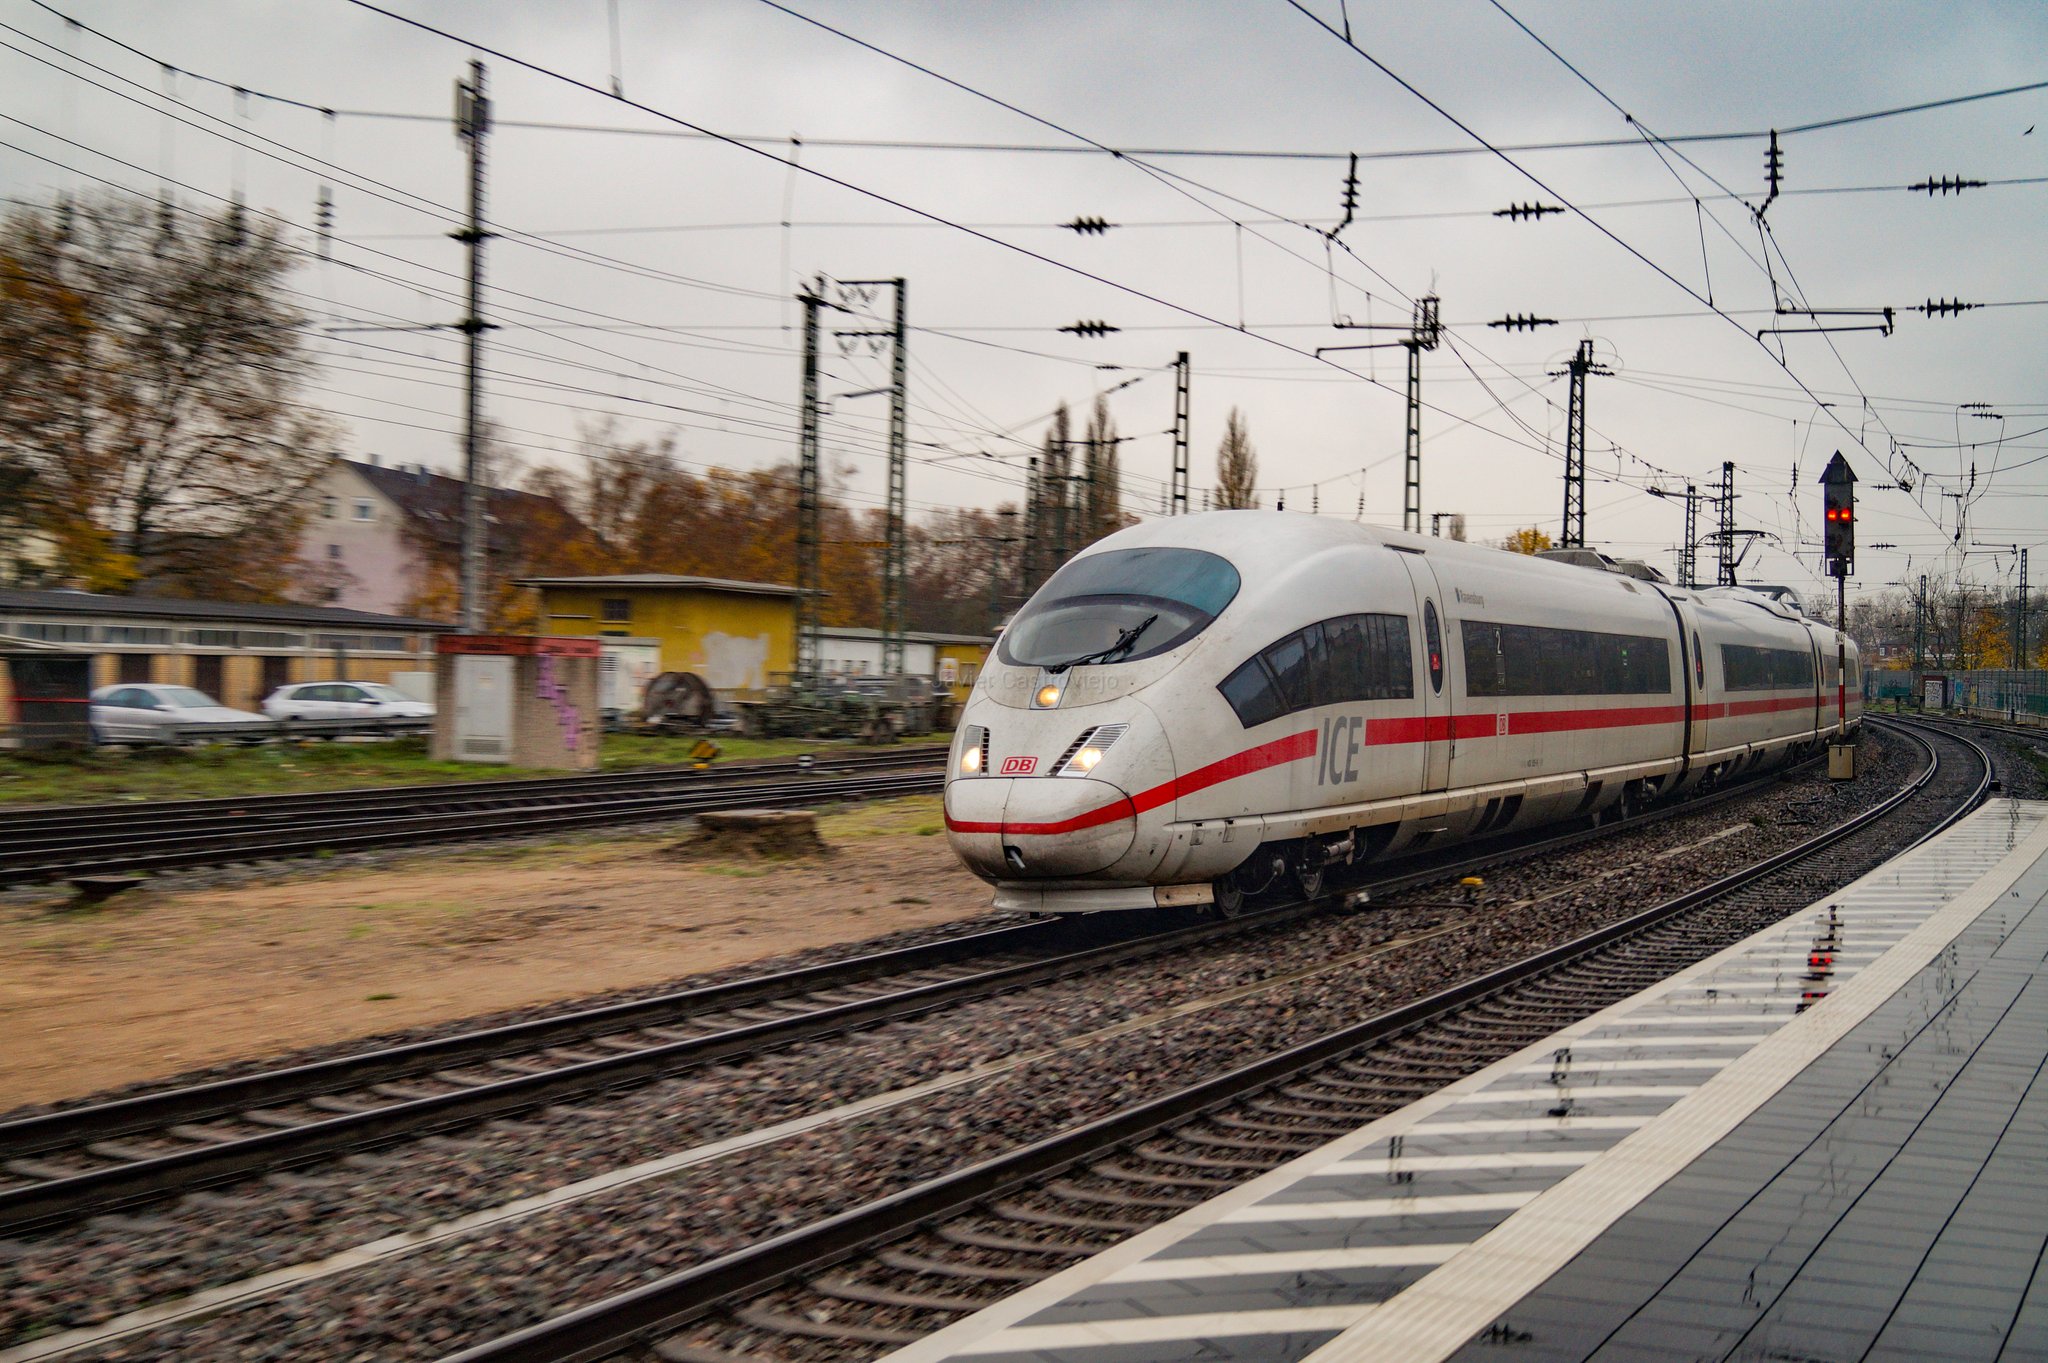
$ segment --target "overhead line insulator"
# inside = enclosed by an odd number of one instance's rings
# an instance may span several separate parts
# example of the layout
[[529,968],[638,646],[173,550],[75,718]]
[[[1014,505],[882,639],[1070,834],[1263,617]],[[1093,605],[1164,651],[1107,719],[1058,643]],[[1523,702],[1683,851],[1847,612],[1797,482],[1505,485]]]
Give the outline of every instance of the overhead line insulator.
[[1920,183],[1908,186],[1909,192],[1926,192],[1931,198],[1938,195],[1945,196],[1951,193],[1959,194],[1965,189],[1986,187],[1986,182],[1982,180],[1945,176],[1939,178],[1931,177]]
[[1539,219],[1545,215],[1561,214],[1565,211],[1563,207],[1538,203],[1515,203],[1504,209],[1495,211],[1493,216],[1506,218],[1517,221],[1524,219]]
[[1060,332],[1072,334],[1078,337],[1097,338],[1121,331],[1119,327],[1100,320],[1084,320],[1058,328]]
[[1116,225],[1099,216],[1077,216],[1074,220],[1061,225],[1066,229],[1073,231],[1078,235],[1102,235]]
[[1927,317],[1948,316],[1975,309],[1984,305],[1951,299],[1935,300],[1931,299],[1914,309]]
[[1528,314],[1514,314],[1488,322],[1486,326],[1509,331],[1534,330],[1540,327],[1557,325],[1556,319],[1535,316]]

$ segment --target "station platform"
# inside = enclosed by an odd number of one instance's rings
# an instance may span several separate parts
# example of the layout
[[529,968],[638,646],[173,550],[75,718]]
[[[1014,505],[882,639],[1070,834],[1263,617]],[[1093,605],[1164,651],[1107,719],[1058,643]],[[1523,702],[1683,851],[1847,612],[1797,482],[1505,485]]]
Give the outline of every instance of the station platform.
[[1396,1363],[1596,1360],[1992,1360],[2048,1360],[2048,801],[1995,800],[1949,831],[1776,925],[1503,1061],[888,1356],[895,1363],[1174,1363]]

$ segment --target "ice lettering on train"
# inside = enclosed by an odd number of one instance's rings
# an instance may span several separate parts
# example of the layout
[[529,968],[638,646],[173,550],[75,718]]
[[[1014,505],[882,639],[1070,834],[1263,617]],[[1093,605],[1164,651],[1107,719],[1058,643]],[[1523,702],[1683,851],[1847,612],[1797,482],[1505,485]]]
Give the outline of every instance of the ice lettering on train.
[[1319,756],[1317,777],[1318,785],[1347,784],[1358,779],[1357,758],[1360,750],[1365,720],[1362,716],[1333,718],[1323,721],[1318,748]]

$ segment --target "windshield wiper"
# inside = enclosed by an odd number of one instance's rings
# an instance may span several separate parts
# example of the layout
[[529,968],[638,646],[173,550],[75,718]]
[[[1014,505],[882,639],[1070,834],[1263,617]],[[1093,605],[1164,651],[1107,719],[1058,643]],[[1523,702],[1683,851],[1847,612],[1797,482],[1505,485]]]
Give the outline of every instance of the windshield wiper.
[[1107,662],[1130,650],[1145,630],[1159,618],[1155,612],[1135,625],[1119,633],[1115,641],[1104,649],[1049,666],[1045,670],[1048,674],[1057,675],[1077,665],[1093,662]]

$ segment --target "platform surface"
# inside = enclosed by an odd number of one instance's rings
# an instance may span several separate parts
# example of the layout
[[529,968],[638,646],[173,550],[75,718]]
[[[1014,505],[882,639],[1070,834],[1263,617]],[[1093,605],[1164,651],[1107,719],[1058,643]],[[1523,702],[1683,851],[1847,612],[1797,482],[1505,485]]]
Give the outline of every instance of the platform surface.
[[1486,1069],[889,1356],[896,1363],[1105,1363],[1379,1361],[1961,1359],[2048,1360],[2048,803],[1996,801],[1935,840],[1734,947]]

